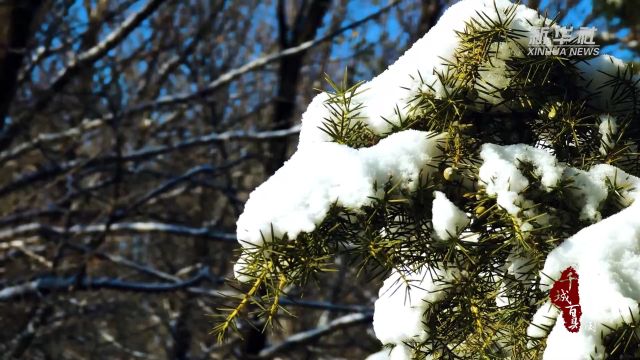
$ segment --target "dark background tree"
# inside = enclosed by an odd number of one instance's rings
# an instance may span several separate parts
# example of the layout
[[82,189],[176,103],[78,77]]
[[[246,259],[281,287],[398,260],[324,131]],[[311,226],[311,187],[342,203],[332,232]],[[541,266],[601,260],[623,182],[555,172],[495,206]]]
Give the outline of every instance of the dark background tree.
[[[336,273],[308,289],[291,289],[292,296],[304,290],[306,302],[283,301],[296,317],[282,322],[280,330],[262,335],[248,324],[239,324],[244,338],[235,337],[220,345],[210,333],[212,317],[236,290],[227,282],[235,255],[235,222],[250,191],[281,166],[296,144],[300,114],[320,87],[323,72],[339,78],[348,66],[351,82],[380,73],[436,22],[449,0],[383,2],[358,0],[184,0],[0,0],[0,354],[8,358],[41,359],[130,358],[153,359],[216,359],[247,358],[250,351],[256,358],[362,358],[380,347],[370,329],[371,306],[379,284],[355,279],[346,262]],[[617,20],[614,9],[588,15],[580,10],[590,1],[567,1],[551,3],[550,11],[560,10],[567,20],[579,26],[583,20],[605,30],[601,39],[614,50],[635,60],[637,24]]]

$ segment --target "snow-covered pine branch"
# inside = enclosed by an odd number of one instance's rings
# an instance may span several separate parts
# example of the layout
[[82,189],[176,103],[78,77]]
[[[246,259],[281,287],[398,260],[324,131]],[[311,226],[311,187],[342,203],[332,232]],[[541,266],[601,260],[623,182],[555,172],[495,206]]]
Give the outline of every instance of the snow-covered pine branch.
[[[555,31],[559,25],[528,8],[502,0],[464,0],[451,7],[424,37],[384,72],[370,81],[352,87],[331,83],[335,91],[316,96],[303,116],[298,150],[280,170],[252,193],[237,223],[237,238],[244,248],[235,268],[237,278],[249,288],[217,329],[226,331],[242,312],[255,303],[269,323],[279,312],[279,300],[291,286],[301,286],[330,268],[337,253],[348,257],[365,274],[389,273],[378,295],[373,323],[377,338],[389,348],[375,356],[394,359],[457,358],[569,359],[637,357],[640,343],[636,329],[640,323],[640,207],[640,172],[637,149],[640,136],[638,79],[632,66],[607,55],[595,57],[534,56],[526,54],[530,39],[541,26]],[[549,288],[570,265],[579,275],[583,325],[577,333],[568,333],[558,312],[549,302]]]

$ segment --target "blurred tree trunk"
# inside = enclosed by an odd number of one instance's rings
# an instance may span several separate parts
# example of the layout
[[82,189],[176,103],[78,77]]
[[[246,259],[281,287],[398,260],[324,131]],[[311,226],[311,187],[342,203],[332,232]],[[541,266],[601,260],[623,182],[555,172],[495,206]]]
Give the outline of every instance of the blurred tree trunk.
[[[296,14],[291,25],[287,19],[285,0],[279,0],[277,4],[279,39],[279,45],[282,50],[299,45],[307,41],[314,39],[331,4],[331,0],[314,0],[310,2],[304,2]],[[284,57],[279,61],[278,82],[278,88],[272,122],[274,130],[288,128],[292,126],[300,74],[306,52],[302,52],[291,56]],[[266,170],[268,174],[272,174],[286,161],[288,141],[283,138],[272,141],[270,145],[271,158],[266,162]]]
[[31,27],[38,10],[44,1],[40,0],[2,0],[0,3],[0,130],[3,130],[7,113],[15,91],[17,76],[31,35]]
[[422,1],[419,22],[418,20],[417,29],[411,35],[410,45],[422,37],[429,31],[431,27],[435,25],[440,16],[440,15],[444,8],[444,5],[441,0],[437,0],[433,1]]

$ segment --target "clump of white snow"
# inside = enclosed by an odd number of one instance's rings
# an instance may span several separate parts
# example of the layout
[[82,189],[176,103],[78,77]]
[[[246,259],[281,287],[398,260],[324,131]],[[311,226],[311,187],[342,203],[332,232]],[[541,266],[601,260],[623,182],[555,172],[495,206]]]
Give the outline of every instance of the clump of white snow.
[[[600,334],[607,334],[624,323],[630,323],[633,316],[636,320],[640,314],[638,304],[640,297],[640,204],[636,203],[620,212],[582,230],[565,241],[548,255],[541,276],[544,286],[549,289],[553,282],[547,277],[558,278],[563,270],[572,265],[579,275],[580,287],[580,302],[582,309],[582,325],[579,333],[571,333],[565,329],[562,320],[558,320],[547,338],[544,359],[582,360],[592,356],[596,359],[601,358],[604,350]],[[551,323],[543,315],[557,316],[558,312],[548,313],[546,304],[535,316],[528,332],[532,336],[545,336],[536,325]],[[593,351],[598,349],[598,355]]]
[[521,163],[531,163],[534,167],[534,173],[540,177],[543,190],[550,192],[562,177],[563,167],[559,166],[554,156],[547,151],[530,146],[521,144],[502,146],[491,144],[484,144],[480,154],[483,161],[479,174],[480,181],[485,185],[487,194],[496,196],[498,204],[509,213],[515,216],[522,210],[522,205],[525,199],[520,195],[529,185],[529,179],[518,169]]
[[[609,55],[601,55],[590,60],[577,62],[576,66],[581,73],[580,85],[582,86],[593,95],[590,104],[604,111],[610,112],[623,110],[627,104],[615,104],[611,103],[614,88],[610,86],[605,86],[606,82],[610,81],[615,77],[629,70],[627,65],[622,60]],[[634,75],[629,79],[633,83],[638,83],[640,75]]]
[[[599,209],[603,201],[607,199],[610,186],[614,186],[621,196],[622,206],[629,206],[640,194],[640,183],[637,178],[611,165],[605,164],[596,165],[588,171],[573,168],[557,162],[555,156],[545,150],[522,144],[503,146],[491,144],[483,144],[481,155],[483,162],[479,172],[480,185],[485,187],[487,194],[495,196],[498,204],[509,213],[518,218],[520,211],[530,203],[522,194],[530,185],[526,176],[521,172],[520,167],[524,162],[533,165],[535,175],[539,177],[542,190],[550,191],[557,185],[560,180],[570,180],[573,184],[570,191],[573,196],[575,204],[581,207],[580,218],[597,221],[601,219]],[[527,227],[527,222],[521,224]]]
[[478,88],[479,97],[494,105],[498,104],[504,101],[499,91],[507,89],[510,83],[510,78],[506,75],[507,67],[507,61],[515,57],[521,57],[524,55],[522,49],[514,43],[510,42],[492,43],[489,51],[495,55],[490,59],[480,68],[476,87]]
[[608,150],[613,148],[616,143],[616,135],[618,131],[618,125],[616,119],[612,116],[607,114],[600,116],[599,133],[601,137],[601,145],[599,150],[602,155],[606,155]]
[[432,204],[432,222],[436,237],[441,240],[446,240],[457,237],[468,225],[470,221],[465,212],[464,212],[457,207],[447,198],[445,194],[439,191],[434,191],[434,200]]
[[375,309],[373,325],[376,336],[383,344],[395,344],[390,356],[391,359],[409,359],[410,349],[405,343],[419,343],[427,339],[428,332],[423,323],[423,317],[428,308],[434,303],[442,299],[446,294],[447,284],[460,274],[455,269],[442,270],[425,266],[414,272],[403,270],[399,271],[394,270],[384,282],[379,292],[379,297],[375,304]]
[[571,192],[574,197],[575,204],[581,207],[580,218],[595,221],[601,220],[601,215],[598,209],[609,194],[609,186],[615,187],[618,191],[623,206],[628,206],[636,200],[640,195],[640,181],[635,177],[611,165],[605,164],[600,164],[595,166],[587,172],[573,168],[566,168],[564,176],[573,181],[573,188]]
[[[438,145],[443,136],[414,130],[407,130],[389,136],[370,148],[355,149],[336,143],[318,143],[313,147],[301,149],[293,155],[291,159],[268,180],[252,192],[243,212],[237,222],[237,234],[239,242],[246,247],[257,246],[274,237],[281,237],[286,233],[290,238],[294,238],[302,232],[311,232],[325,217],[333,204],[356,210],[371,203],[374,196],[379,198],[384,195],[382,187],[390,178],[404,188],[411,190],[417,188],[420,175],[425,176],[434,170],[432,166],[435,158],[441,154]],[[374,183],[378,184],[378,191],[374,192]]]
[[553,306],[549,300],[543,306],[539,308],[537,312],[535,313],[531,323],[527,330],[527,335],[533,338],[543,338],[547,336],[556,322],[560,311],[557,307]]

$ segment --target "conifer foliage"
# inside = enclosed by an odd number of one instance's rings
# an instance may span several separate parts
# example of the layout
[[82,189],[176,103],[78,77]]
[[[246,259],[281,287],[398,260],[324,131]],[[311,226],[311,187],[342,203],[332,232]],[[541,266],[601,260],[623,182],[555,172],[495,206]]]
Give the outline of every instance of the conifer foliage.
[[[638,78],[633,67],[606,55],[598,57],[527,56],[528,41],[537,27],[558,27],[554,20],[504,0],[465,0],[451,7],[431,31],[384,73],[366,84],[330,83],[332,90],[318,95],[304,115],[298,151],[273,177],[253,192],[237,225],[242,252],[234,270],[244,293],[215,328],[222,337],[249,309],[270,324],[285,312],[279,302],[292,287],[303,286],[332,268],[336,254],[347,256],[363,277],[386,276],[375,305],[374,331],[385,347],[378,356],[396,359],[567,359],[640,357],[639,345],[640,253],[640,173],[637,146],[640,138]],[[560,311],[548,300],[551,285],[569,265],[579,273],[582,325],[577,334],[566,331]]]

